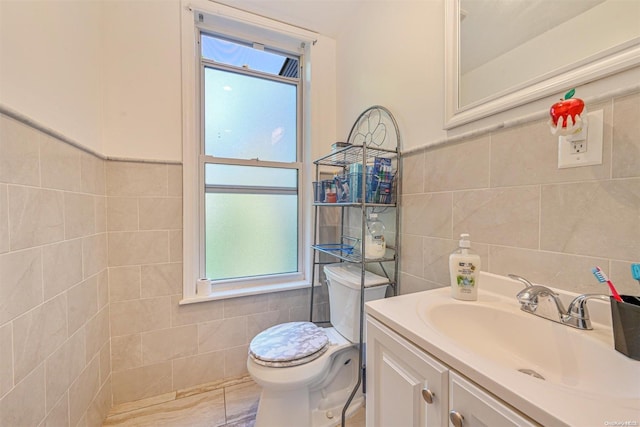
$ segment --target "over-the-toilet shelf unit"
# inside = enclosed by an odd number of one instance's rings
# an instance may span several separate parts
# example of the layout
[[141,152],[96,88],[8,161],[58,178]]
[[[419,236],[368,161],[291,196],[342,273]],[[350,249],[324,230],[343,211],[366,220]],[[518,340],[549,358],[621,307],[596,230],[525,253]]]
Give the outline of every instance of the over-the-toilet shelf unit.
[[[356,192],[360,197],[356,198],[352,195],[346,199],[329,202],[319,200],[316,192],[314,207],[314,232],[312,282],[315,283],[316,270],[319,277],[323,265],[330,262],[320,261],[320,254],[326,254],[335,262],[345,262],[359,265],[361,269],[359,360],[359,371],[358,380],[342,411],[342,425],[344,426],[346,412],[359,387],[363,385],[365,366],[364,348],[362,344],[364,340],[365,271],[370,270],[388,279],[388,284],[392,295],[398,295],[399,257],[399,200],[401,177],[401,144],[397,123],[389,110],[381,106],[373,106],[364,111],[355,122],[351,130],[347,141],[349,145],[344,148],[334,149],[331,153],[314,160],[316,183],[321,182],[321,174],[328,173],[327,169],[345,175],[354,170],[351,165],[361,165],[358,179],[350,181],[360,185],[360,189],[350,188],[350,192]],[[373,165],[376,158],[390,159],[392,170],[391,198],[382,203],[369,191],[373,182],[367,180],[367,165]],[[366,226],[367,216],[371,213],[382,213],[385,220],[385,239],[387,243],[384,257],[373,259],[364,257],[366,241]],[[321,242],[318,237],[319,221],[323,207],[340,209],[339,229],[341,233],[337,242]],[[309,318],[313,322],[314,287],[312,285]],[[390,218],[395,224],[388,224]],[[359,225],[356,218],[359,213]]]

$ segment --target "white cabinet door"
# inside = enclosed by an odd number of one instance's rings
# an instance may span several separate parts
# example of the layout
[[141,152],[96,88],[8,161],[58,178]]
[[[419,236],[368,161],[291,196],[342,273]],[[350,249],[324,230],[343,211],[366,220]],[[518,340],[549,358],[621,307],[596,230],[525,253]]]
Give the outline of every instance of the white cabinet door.
[[439,427],[447,424],[447,398],[448,390],[447,367],[427,355],[412,344],[369,316],[367,322],[366,359],[367,373],[366,396],[366,427],[409,427],[428,426]]
[[[459,425],[466,427],[505,427],[509,426],[518,427],[536,426],[538,424],[533,423],[486,392],[451,370],[449,373],[449,405],[451,412],[457,413],[450,416],[449,425],[456,427]],[[455,418],[461,420],[461,424],[454,423]]]

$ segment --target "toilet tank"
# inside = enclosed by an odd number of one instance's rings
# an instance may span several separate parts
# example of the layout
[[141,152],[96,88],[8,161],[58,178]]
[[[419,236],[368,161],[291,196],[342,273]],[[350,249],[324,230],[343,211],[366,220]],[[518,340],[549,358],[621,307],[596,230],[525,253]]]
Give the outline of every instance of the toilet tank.
[[[333,327],[348,340],[355,343],[359,341],[360,319],[361,265],[341,263],[326,265],[324,269],[327,279],[330,307],[330,320]],[[388,286],[389,280],[366,270],[365,275],[365,302],[384,298]]]

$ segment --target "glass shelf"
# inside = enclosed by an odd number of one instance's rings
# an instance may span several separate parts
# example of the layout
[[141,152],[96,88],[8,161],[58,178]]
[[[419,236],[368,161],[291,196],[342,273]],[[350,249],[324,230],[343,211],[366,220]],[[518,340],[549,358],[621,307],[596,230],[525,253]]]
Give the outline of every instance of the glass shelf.
[[387,248],[391,255],[381,258],[371,259],[363,258],[361,252],[355,249],[351,250],[340,251],[338,250],[325,248],[323,245],[312,245],[312,248],[319,252],[327,254],[344,261],[352,263],[373,263],[395,261],[395,252],[393,249]]
[[313,204],[314,206],[333,207],[362,207],[360,206],[369,207],[395,207],[398,205],[395,203],[370,203],[348,202],[325,203],[321,202],[314,202]]

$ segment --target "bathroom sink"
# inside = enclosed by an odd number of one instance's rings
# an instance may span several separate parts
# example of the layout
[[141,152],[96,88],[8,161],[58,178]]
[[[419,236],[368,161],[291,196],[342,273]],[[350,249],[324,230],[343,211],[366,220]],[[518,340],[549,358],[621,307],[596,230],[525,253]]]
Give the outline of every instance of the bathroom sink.
[[607,394],[622,398],[637,397],[639,389],[638,380],[623,369],[616,369],[622,356],[615,352],[597,330],[583,331],[549,321],[521,311],[515,299],[512,303],[490,299],[471,303],[441,302],[424,302],[418,309],[422,319],[439,333],[459,346],[494,362],[507,369],[511,369],[530,376],[533,381],[544,381],[584,392],[595,393],[606,389]]
[[[614,350],[610,308],[606,301],[590,300],[587,305],[594,330],[580,330],[539,317],[521,310],[515,295],[523,288],[522,284],[503,276],[482,272],[477,301],[461,301],[453,299],[449,288],[441,288],[367,303],[367,315],[376,319],[445,365],[454,372],[461,374],[541,425],[568,426],[606,425],[615,421],[640,422],[640,363]],[[570,292],[555,289],[566,307],[577,295]]]

